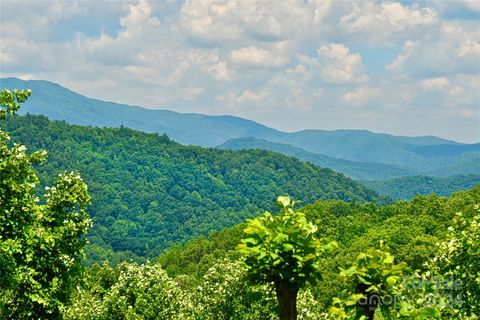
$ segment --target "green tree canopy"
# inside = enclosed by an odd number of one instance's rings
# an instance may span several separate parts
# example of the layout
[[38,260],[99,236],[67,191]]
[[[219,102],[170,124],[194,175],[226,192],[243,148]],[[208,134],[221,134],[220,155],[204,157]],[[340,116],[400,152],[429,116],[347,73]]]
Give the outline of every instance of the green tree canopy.
[[[77,172],[63,173],[59,175],[56,183],[46,191],[42,198],[38,198],[35,191],[39,181],[32,165],[42,163],[46,155],[45,150],[28,154],[25,146],[18,144],[10,145],[8,132],[0,130],[0,286],[2,294],[0,298],[0,318],[9,319],[39,319],[60,317],[60,309],[68,300],[78,273],[81,269],[80,259],[85,241],[80,238],[88,232],[91,222],[86,212],[90,199],[86,185]],[[0,94],[0,120],[4,120],[9,115],[13,115],[31,94],[29,90],[11,92],[5,89]]]
[[293,211],[294,204],[289,197],[281,196],[276,200],[281,210],[280,215],[274,216],[267,211],[263,216],[249,221],[243,232],[249,237],[243,239],[237,249],[245,255],[245,263],[251,279],[255,282],[274,283],[277,297],[280,307],[280,319],[297,319],[296,301],[298,292],[301,287],[319,276],[320,258],[323,252],[332,248],[337,244],[333,243],[324,244],[317,236],[317,226],[308,221],[304,213]]

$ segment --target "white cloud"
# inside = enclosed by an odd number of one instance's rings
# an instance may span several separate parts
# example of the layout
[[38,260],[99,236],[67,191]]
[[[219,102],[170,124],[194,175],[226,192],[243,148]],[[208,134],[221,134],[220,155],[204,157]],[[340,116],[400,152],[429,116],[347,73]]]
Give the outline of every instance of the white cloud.
[[126,29],[126,33],[124,34],[126,37],[133,36],[132,31],[139,31],[141,32],[144,27],[145,23],[154,26],[160,25],[160,21],[158,19],[151,17],[152,13],[152,9],[149,3],[145,0],[140,0],[137,5],[129,5],[130,10],[129,15],[125,16],[120,19],[120,25]]
[[427,39],[412,41],[406,41],[401,52],[386,68],[397,73],[407,74],[412,77],[417,77],[448,76],[461,73],[476,74],[480,72],[480,36],[477,26],[469,23],[456,22],[442,22],[436,32]]
[[380,97],[381,91],[377,88],[359,87],[361,88],[356,89],[353,91],[346,92],[343,97],[343,101],[350,105],[357,107],[362,107],[371,101]]
[[390,44],[398,37],[402,38],[406,36],[411,37],[412,33],[416,33],[421,32],[424,28],[435,24],[438,20],[438,16],[436,12],[433,8],[425,7],[420,7],[417,3],[409,6],[396,2],[360,2],[355,4],[352,11],[340,19],[340,27],[348,34],[354,35],[363,41],[378,45]]
[[456,51],[459,58],[464,58],[468,57],[469,58],[478,59],[480,56],[480,42],[475,41],[470,39],[466,39],[461,43],[459,48]]
[[[298,88],[292,88],[290,89],[286,99],[286,109],[297,110],[306,111],[312,109],[313,100],[309,97],[310,93],[305,92],[305,90],[297,87]],[[321,91],[316,91],[314,92],[321,95]]]
[[462,0],[463,5],[467,7],[469,9],[476,12],[480,12],[480,3],[476,0]]
[[186,1],[182,7],[180,13],[180,23],[184,31],[192,36],[209,41],[217,41],[229,39],[238,39],[242,34],[242,30],[234,23],[235,19],[235,12],[236,4],[233,2],[220,2],[198,1]]
[[[91,59],[97,59],[106,64],[121,65],[125,65],[136,64],[147,59],[147,57],[159,59],[163,58],[164,54],[164,50],[157,50],[155,43],[159,43],[166,37],[165,32],[161,27],[160,21],[156,18],[152,17],[152,9],[150,4],[145,0],[140,0],[138,4],[129,6],[128,14],[120,18],[120,23],[122,30],[115,36],[111,36],[103,32],[99,37],[87,37],[82,34],[78,34],[77,39],[77,48]],[[148,48],[144,45],[150,42]]]
[[445,77],[436,77],[438,78],[434,78],[426,79],[421,81],[422,88],[426,90],[439,90],[444,89],[450,85],[448,79]]
[[205,92],[205,88],[199,87],[192,87],[188,88],[183,88],[180,90],[183,95],[184,95],[186,99],[191,100],[195,100],[197,96],[198,96],[204,93]]
[[259,104],[266,101],[270,96],[269,92],[265,90],[260,90],[256,92],[249,89],[247,89],[238,95],[231,92],[224,95],[218,96],[216,98],[217,101],[231,105],[236,105],[234,106],[245,104]]
[[392,63],[387,65],[386,69],[397,72],[403,69],[403,67],[405,63],[411,56],[414,49],[418,44],[418,42],[408,41],[403,45],[402,52],[396,57]]
[[232,77],[231,72],[227,66],[226,62],[222,61],[219,62],[213,65],[208,69],[208,73],[215,79],[219,81],[231,81]]
[[322,71],[323,78],[326,82],[342,84],[347,83],[355,83],[367,81],[367,76],[364,72],[364,66],[360,54],[350,52],[348,48],[342,44],[331,44],[322,47],[317,50]]
[[[207,42],[218,42],[232,40],[243,41],[247,38],[263,41],[282,40],[301,35],[312,22],[314,17],[310,5],[301,1],[284,1],[280,2],[266,1],[186,1],[181,8],[180,22],[184,31],[191,36]],[[318,9],[315,14],[320,15],[322,10]]]
[[247,103],[252,102],[257,103],[265,100],[269,95],[268,91],[262,90],[258,92],[253,92],[249,90],[246,90],[242,92],[242,93],[237,99],[238,103],[242,104],[243,103]]
[[231,54],[231,58],[233,62],[238,64],[250,66],[271,67],[279,67],[285,64],[288,60],[280,55],[273,52],[269,51],[253,46],[244,47],[234,51]]

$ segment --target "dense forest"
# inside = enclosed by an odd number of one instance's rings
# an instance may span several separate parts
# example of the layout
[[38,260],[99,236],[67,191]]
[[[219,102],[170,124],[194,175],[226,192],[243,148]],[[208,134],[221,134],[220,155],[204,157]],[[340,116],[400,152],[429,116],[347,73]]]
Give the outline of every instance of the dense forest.
[[88,185],[92,198],[92,205],[88,211],[95,225],[87,237],[90,242],[87,262],[108,260],[114,263],[124,260],[144,261],[148,258],[152,259],[173,244],[234,225],[265,210],[274,208],[274,201],[277,195],[287,194],[300,199],[306,204],[319,199],[339,199],[348,201],[369,202],[387,201],[374,192],[339,173],[269,151],[261,150],[230,151],[180,145],[163,135],[145,133],[126,128],[99,128],[71,125],[64,122],[51,121],[41,116],[21,116],[10,118],[4,125],[11,134],[12,142],[20,141],[33,151],[43,149],[48,150],[48,162],[38,168],[40,180],[49,185],[59,170],[79,170]]
[[443,196],[449,196],[455,191],[468,189],[480,183],[480,175],[476,174],[469,174],[465,175],[456,175],[448,177],[413,176],[403,177],[394,179],[370,181],[361,181],[365,186],[383,195],[396,199],[412,199],[416,194],[425,195],[433,193]]
[[[419,196],[409,201],[399,201],[391,205],[383,206],[368,204],[349,203],[339,200],[322,200],[298,209],[318,227],[318,234],[326,241],[336,241],[338,248],[321,258],[320,277],[298,292],[299,319],[360,319],[350,314],[342,318],[337,312],[338,301],[333,298],[346,299],[354,281],[340,272],[355,266],[359,257],[366,254],[374,255],[386,251],[394,257],[395,264],[368,266],[365,277],[374,272],[385,272],[396,266],[402,268],[401,281],[419,281],[427,286],[412,290],[410,299],[419,299],[429,294],[444,295],[454,300],[448,302],[455,306],[455,299],[469,299],[464,306],[472,314],[478,314],[479,286],[476,282],[480,277],[479,239],[479,220],[480,185],[471,190],[456,193],[450,198],[431,196]],[[277,319],[278,307],[272,285],[249,285],[247,270],[242,265],[242,255],[236,248],[245,234],[246,222],[191,241],[185,245],[172,248],[158,257],[157,261],[144,265],[124,263],[115,268],[107,264],[96,265],[87,271],[87,280],[76,294],[75,303],[68,311],[70,319],[87,319],[94,318],[107,319],[111,317],[127,318],[134,315],[141,319],[155,318],[155,312],[162,310],[160,318],[211,319]],[[462,288],[453,289],[449,287],[444,291],[428,292],[440,276],[450,274],[444,270],[440,271],[443,247],[452,237],[452,230],[462,226],[457,211],[473,225],[468,235],[464,229],[457,233],[466,235],[473,247],[469,252],[470,256],[458,256],[456,262],[462,270],[467,270]],[[448,308],[439,304],[438,308],[443,310],[442,317],[434,309],[422,308],[429,305],[428,301],[420,301],[417,307],[413,302],[402,314],[390,315],[388,310],[378,312],[375,319],[475,319],[452,314]],[[466,297],[467,283],[473,291],[472,297]],[[133,308],[128,310],[127,301],[131,301]],[[150,283],[145,288],[144,282]]]
[[[313,319],[478,319],[480,312],[480,185],[455,193],[448,198],[433,194],[392,203],[341,174],[267,151],[225,151],[182,146],[164,137],[123,128],[108,129],[74,126],[40,117],[4,118],[15,113],[31,92],[3,90],[0,97],[0,284],[0,319]],[[101,250],[116,250],[115,245],[127,239],[137,246],[144,240],[144,251],[129,247],[130,253],[107,262],[100,262],[108,256]],[[85,247],[98,254],[99,261],[84,270],[81,261]],[[160,245],[149,252],[150,238],[158,234]],[[153,257],[152,262],[118,261],[130,258]],[[200,236],[212,229],[213,222],[221,224],[222,230]],[[205,211],[189,211],[195,220],[189,220],[184,211],[205,207]],[[168,212],[161,209],[178,207],[182,210]],[[50,157],[47,162],[44,148],[50,148]],[[177,185],[183,186],[179,191],[169,193]],[[128,215],[129,205],[138,206]],[[205,228],[192,230],[193,223]],[[85,235],[94,245],[86,246]],[[101,238],[103,228],[106,236],[119,238]],[[152,201],[158,202],[151,214]]]

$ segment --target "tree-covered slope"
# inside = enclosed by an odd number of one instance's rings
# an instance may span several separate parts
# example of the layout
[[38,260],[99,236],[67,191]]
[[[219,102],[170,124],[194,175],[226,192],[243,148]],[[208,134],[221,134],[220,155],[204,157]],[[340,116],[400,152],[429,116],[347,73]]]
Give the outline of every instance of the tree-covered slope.
[[311,162],[325,168],[329,168],[335,171],[343,173],[353,179],[362,180],[368,180],[385,179],[409,175],[413,173],[411,170],[402,167],[398,165],[394,165],[379,163],[353,161],[334,158],[317,153],[309,152],[301,148],[282,143],[275,143],[262,139],[250,138],[241,138],[231,139],[217,147],[224,149],[234,150],[253,149],[261,149],[270,150]]
[[383,195],[396,199],[410,199],[417,195],[427,195],[431,193],[435,193],[442,196],[449,196],[454,192],[459,190],[471,188],[477,184],[480,184],[480,175],[469,174],[471,175],[458,175],[442,178],[443,177],[416,176],[404,177],[393,179],[374,181],[363,181],[362,183],[369,188],[374,190]]
[[[448,198],[435,195],[425,196],[418,196],[408,201],[401,200],[389,205],[381,206],[371,204],[365,205],[334,200],[320,200],[299,209],[307,215],[308,219],[315,222],[319,230],[319,234],[329,240],[334,240],[340,245],[334,256],[324,260],[322,279],[312,290],[326,312],[333,297],[340,295],[344,285],[338,277],[339,269],[351,265],[359,253],[378,246],[381,239],[390,248],[396,259],[396,263],[405,262],[411,267],[412,271],[425,269],[425,263],[438,252],[437,242],[443,241],[448,228],[457,212],[462,212],[465,217],[472,217],[480,200],[480,185],[471,189],[455,193]],[[158,263],[173,277],[186,277],[181,280],[194,287],[203,281],[204,276],[211,267],[226,257],[233,260],[238,259],[240,254],[234,249],[245,235],[241,232],[247,224],[243,223],[230,228],[226,228],[219,232],[215,232],[206,237],[197,238],[182,246],[176,246],[159,256]]]
[[181,145],[157,134],[149,134],[125,128],[99,128],[70,125],[64,122],[52,121],[40,116],[26,116],[13,118],[2,124],[11,134],[13,142],[21,141],[31,150],[45,149],[49,151],[48,162],[39,168],[42,181],[50,183],[54,172],[61,170],[79,170],[89,187],[93,203],[90,210],[94,226],[88,238],[92,244],[89,248],[90,259],[120,259],[144,257],[154,257],[172,244],[238,223],[266,209],[271,209],[277,195],[288,194],[303,200],[305,204],[321,199],[338,199],[361,202],[382,200],[376,193],[339,173],[269,151],[261,150],[229,151]]

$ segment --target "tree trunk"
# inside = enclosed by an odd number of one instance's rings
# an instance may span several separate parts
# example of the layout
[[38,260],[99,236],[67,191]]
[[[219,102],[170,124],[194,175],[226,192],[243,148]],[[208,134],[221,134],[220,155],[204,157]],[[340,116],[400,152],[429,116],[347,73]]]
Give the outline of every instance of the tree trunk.
[[275,281],[275,286],[277,299],[280,307],[280,320],[297,320],[297,309],[296,304],[298,289],[293,285],[287,281],[283,280]]
[[356,306],[356,318],[360,318],[361,316],[365,316],[369,320],[373,320],[375,315],[376,310],[380,302],[380,296],[378,291],[374,290],[367,292],[368,286],[364,284],[359,284],[357,287],[357,292],[363,294],[363,298],[359,299]]

